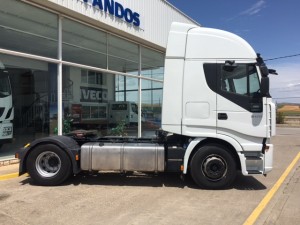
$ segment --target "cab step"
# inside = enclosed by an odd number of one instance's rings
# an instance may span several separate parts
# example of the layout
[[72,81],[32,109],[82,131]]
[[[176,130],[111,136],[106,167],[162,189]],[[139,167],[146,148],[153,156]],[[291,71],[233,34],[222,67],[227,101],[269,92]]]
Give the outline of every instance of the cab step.
[[248,174],[263,174],[263,171],[255,170],[248,170],[248,172],[247,170]]

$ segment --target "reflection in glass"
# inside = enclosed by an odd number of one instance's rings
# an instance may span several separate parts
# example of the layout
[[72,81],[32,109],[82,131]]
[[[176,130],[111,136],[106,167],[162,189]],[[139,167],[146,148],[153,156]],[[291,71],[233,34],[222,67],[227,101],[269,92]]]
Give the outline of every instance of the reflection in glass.
[[[0,61],[4,67],[0,70],[1,79],[6,78],[6,86],[1,88],[7,96],[11,92],[12,101],[8,101],[3,105],[1,102],[1,108],[5,105],[4,109],[11,102],[12,106],[10,110],[4,112],[13,125],[13,131],[11,143],[4,144],[1,148],[0,158],[2,154],[8,155],[15,153],[9,151],[14,151],[35,139],[41,137],[52,135],[54,135],[57,128],[57,65],[44,62],[0,54]],[[9,86],[10,81],[11,91],[8,90]]]
[[125,73],[128,73],[136,75],[138,74],[139,62],[139,52],[138,45],[123,39],[110,35],[108,41],[108,69]]
[[57,58],[57,49],[58,43],[57,39],[58,33],[58,19],[57,15],[50,13],[46,11],[21,2],[22,1],[11,0],[7,1],[1,1],[0,16],[0,31],[1,35],[0,42],[0,48],[2,48],[17,51],[49,57]]
[[161,123],[162,101],[162,94],[163,92],[162,87],[162,83],[144,80],[142,82],[142,116],[143,114],[142,121],[143,121],[142,125],[142,136],[146,137],[155,135],[155,130],[159,129],[161,127]]
[[141,50],[142,56],[142,76],[150,78],[159,80],[163,80],[164,68],[164,54],[160,53],[150,49],[144,47],[143,46]]
[[[138,95],[137,89],[132,90],[137,82],[137,79],[130,79],[127,83],[124,76],[117,76],[100,72],[82,69],[75,67],[63,66],[63,97],[64,119],[65,121],[69,116],[71,119],[70,132],[77,132],[81,129],[87,130],[91,130],[99,136],[103,136],[118,135],[112,131],[121,124],[124,123],[124,130],[123,135],[137,136],[137,126],[138,118],[137,101]],[[118,81],[122,83],[122,90],[117,91]],[[121,101],[118,98],[118,94],[122,93],[124,96]]]
[[103,68],[107,69],[106,48],[107,42],[106,33],[90,27],[68,19],[64,18],[63,21],[63,53],[62,51],[63,60],[81,64]]

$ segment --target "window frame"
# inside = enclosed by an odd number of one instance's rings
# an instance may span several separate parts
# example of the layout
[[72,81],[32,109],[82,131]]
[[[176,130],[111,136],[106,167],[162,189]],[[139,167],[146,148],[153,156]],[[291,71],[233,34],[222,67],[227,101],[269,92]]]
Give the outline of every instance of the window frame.
[[[218,100],[220,95],[221,96],[231,102],[250,112],[261,113],[263,109],[262,100],[263,98],[258,91],[256,94],[250,95],[251,94],[243,95],[235,93],[222,90],[221,86],[222,84],[221,76],[222,70],[223,65],[224,66],[225,62],[223,61],[218,61],[220,62],[210,63],[205,63],[203,64],[203,68],[206,80],[207,83],[210,89],[217,94],[217,98]],[[251,63],[247,63],[244,62],[239,64],[242,64],[253,65],[256,69],[258,72],[256,64],[252,62]],[[258,79],[260,78],[259,73],[257,73],[258,77]],[[247,71],[247,77],[250,77],[248,76],[248,72]],[[254,106],[260,106],[258,107],[252,107]],[[246,91],[249,92],[249,90]]]

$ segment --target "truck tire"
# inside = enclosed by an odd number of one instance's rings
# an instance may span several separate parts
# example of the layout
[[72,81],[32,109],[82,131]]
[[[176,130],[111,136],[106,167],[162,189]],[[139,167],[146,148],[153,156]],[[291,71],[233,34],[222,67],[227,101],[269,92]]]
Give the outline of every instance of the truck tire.
[[236,162],[233,156],[227,149],[222,146],[218,145],[207,145],[198,149],[196,153],[193,156],[190,165],[190,170],[192,178],[199,187],[207,189],[223,189],[231,185],[235,179],[237,171]]
[[71,166],[71,162],[66,152],[57,146],[52,144],[43,144],[45,145],[40,145],[33,149],[30,153],[27,159],[26,166],[29,174],[36,184],[44,186],[51,186],[58,185],[65,181],[72,173]]

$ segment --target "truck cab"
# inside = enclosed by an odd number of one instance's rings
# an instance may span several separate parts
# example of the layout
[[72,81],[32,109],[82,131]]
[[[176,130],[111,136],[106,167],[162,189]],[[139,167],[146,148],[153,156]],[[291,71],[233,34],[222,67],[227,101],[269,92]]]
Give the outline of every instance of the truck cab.
[[14,110],[12,100],[12,93],[10,81],[8,72],[5,68],[1,61],[0,62],[0,149],[3,144],[11,142],[13,137],[13,124],[12,122],[14,118]]
[[[234,34],[225,31],[178,23],[174,23],[171,28],[168,41],[165,64],[165,68],[162,117],[162,130],[199,139],[198,144],[204,141],[214,143],[221,143],[233,147],[237,153],[243,174],[264,174],[272,170],[273,147],[270,143],[271,136],[275,135],[275,107],[269,94],[269,83],[268,72],[261,58],[246,41]],[[185,155],[185,170],[188,166],[189,155]]]

